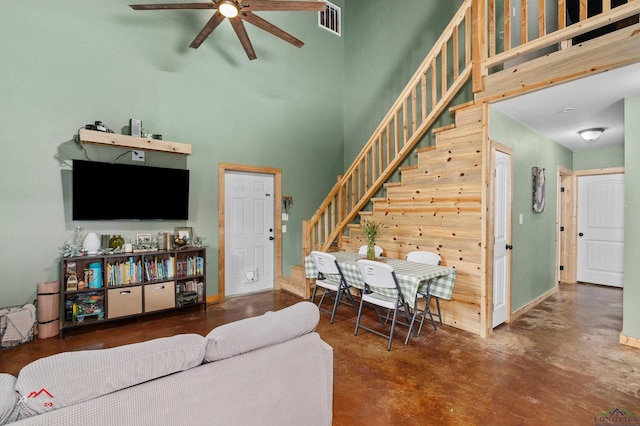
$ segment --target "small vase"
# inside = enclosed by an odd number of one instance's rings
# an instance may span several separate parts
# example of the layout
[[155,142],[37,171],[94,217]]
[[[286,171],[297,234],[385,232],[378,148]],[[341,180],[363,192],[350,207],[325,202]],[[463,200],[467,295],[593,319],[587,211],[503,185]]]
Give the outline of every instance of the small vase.
[[83,243],[82,228],[79,226],[77,226],[74,232],[72,240],[72,244],[75,246],[80,247],[84,244]]
[[120,235],[115,235],[110,238],[109,245],[110,249],[116,249],[122,247],[125,242],[123,237]]
[[101,246],[101,242],[99,238],[96,233],[90,232],[85,236],[83,243],[83,247],[87,252],[89,254],[97,254],[97,253]]
[[370,260],[374,260],[375,258],[375,241],[369,241],[367,247],[367,259]]

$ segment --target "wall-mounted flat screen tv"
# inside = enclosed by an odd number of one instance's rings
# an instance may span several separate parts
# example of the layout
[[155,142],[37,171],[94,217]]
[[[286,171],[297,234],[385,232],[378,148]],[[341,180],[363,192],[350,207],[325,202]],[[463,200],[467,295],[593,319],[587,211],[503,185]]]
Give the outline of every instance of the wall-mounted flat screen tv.
[[73,160],[72,185],[72,212],[73,220],[187,220],[189,203],[189,170],[119,164],[80,160]]

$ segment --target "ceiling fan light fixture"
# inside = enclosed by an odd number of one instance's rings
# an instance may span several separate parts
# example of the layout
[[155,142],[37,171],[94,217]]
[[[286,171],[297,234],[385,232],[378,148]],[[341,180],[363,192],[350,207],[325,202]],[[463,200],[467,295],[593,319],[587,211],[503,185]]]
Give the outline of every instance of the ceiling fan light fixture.
[[224,16],[228,18],[234,18],[238,15],[239,11],[237,6],[234,2],[227,0],[223,0],[218,3],[218,11]]
[[603,128],[591,128],[587,129],[584,129],[577,132],[583,139],[586,143],[590,145],[594,143],[603,133],[605,129]]

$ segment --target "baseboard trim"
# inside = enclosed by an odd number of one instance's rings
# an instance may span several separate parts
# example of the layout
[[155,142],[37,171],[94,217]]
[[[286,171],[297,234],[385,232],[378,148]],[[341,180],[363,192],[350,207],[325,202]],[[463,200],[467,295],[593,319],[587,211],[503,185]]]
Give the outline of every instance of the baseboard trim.
[[619,343],[625,345],[633,347],[638,348],[640,349],[640,338],[638,338],[627,336],[620,334]]
[[513,312],[510,317],[509,322],[513,322],[546,299],[559,291],[559,286],[557,285],[550,289],[527,304]]
[[224,296],[217,295],[213,295],[211,296],[207,296],[206,299],[206,303],[209,304],[220,302],[224,300]]

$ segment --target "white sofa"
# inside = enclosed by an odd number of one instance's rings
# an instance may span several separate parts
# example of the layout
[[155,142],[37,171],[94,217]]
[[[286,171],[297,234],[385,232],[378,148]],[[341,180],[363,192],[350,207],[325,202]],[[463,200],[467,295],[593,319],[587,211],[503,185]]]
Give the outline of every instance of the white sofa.
[[314,331],[319,319],[318,307],[309,302],[301,302],[288,308],[217,327],[205,337],[194,334],[181,335],[108,349],[62,353],[35,361],[22,369],[17,379],[7,374],[0,374],[0,423],[15,421],[15,425],[295,425],[330,425],[332,421],[333,351]]

